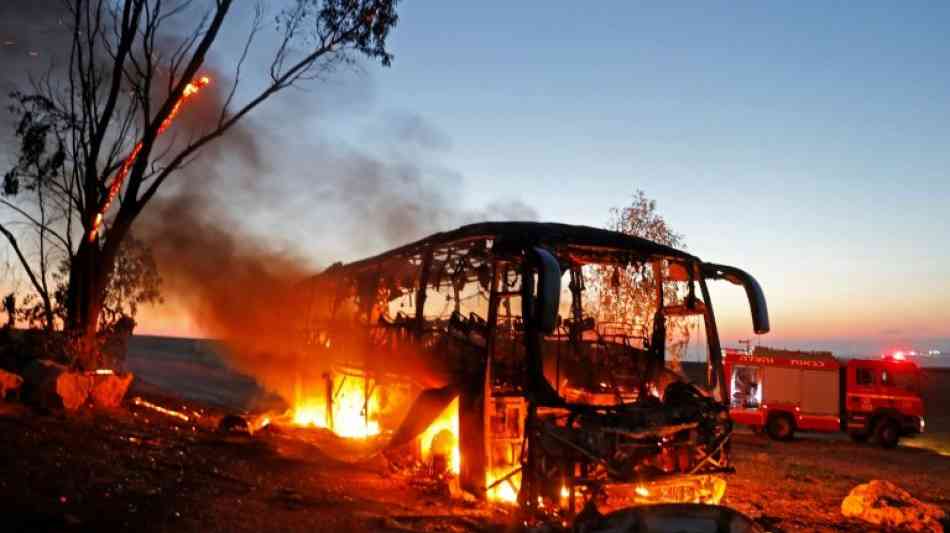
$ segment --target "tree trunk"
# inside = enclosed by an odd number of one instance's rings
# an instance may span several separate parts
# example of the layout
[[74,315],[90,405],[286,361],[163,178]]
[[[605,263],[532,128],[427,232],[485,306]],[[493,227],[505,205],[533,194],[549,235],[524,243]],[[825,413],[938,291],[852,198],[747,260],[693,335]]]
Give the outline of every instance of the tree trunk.
[[54,320],[55,316],[53,310],[51,301],[48,292],[44,292],[40,294],[40,296],[43,302],[44,310],[44,324],[45,330],[48,334],[53,332],[54,328]]
[[75,342],[75,361],[80,368],[87,370],[95,369],[98,365],[99,354],[95,340],[98,317],[104,296],[97,296],[101,267],[98,260],[101,253],[97,243],[93,243],[83,240],[71,262],[66,305],[66,323],[64,328],[68,337]]
[[98,368],[102,362],[101,352],[97,340],[97,329],[111,275],[113,271],[119,245],[127,232],[128,224],[121,224],[117,222],[108,230],[108,240],[100,247],[98,240],[93,242],[83,240],[71,262],[66,305],[66,321],[65,328],[68,338],[74,339],[77,352],[75,356],[77,365],[82,369],[91,370]]

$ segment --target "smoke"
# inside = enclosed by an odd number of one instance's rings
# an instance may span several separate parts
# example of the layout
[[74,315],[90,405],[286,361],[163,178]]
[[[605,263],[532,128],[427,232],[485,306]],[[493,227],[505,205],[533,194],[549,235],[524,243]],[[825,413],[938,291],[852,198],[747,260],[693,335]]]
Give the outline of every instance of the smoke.
[[[475,221],[538,218],[533,208],[515,200],[490,203],[481,209],[460,208],[465,188],[461,175],[430,163],[424,153],[413,150],[415,161],[404,152],[391,162],[317,134],[308,150],[297,150],[285,143],[296,131],[276,136],[266,122],[248,125],[258,156],[253,163],[229,155],[243,149],[247,136],[234,141],[226,136],[211,155],[206,154],[175,177],[174,187],[148,206],[136,226],[136,233],[152,245],[165,285],[165,296],[187,310],[204,334],[226,341],[234,364],[290,400],[295,380],[302,372],[305,382],[316,383],[327,368],[327,361],[300,360],[299,332],[300,319],[322,294],[299,298],[303,281],[330,263],[371,255],[439,231]],[[402,130],[396,122],[391,129],[395,144]],[[281,121],[281,111],[272,120]]]
[[7,111],[7,96],[15,90],[28,90],[31,83],[54,65],[63,63],[70,48],[71,36],[62,23],[66,10],[61,2],[38,2],[31,0],[2,0],[0,4],[0,86],[0,99],[3,103],[0,107],[0,153],[0,162],[5,165],[8,161],[12,162],[14,155],[10,147],[15,146],[13,135],[14,129],[11,115]]
[[[151,245],[164,281],[163,297],[186,310],[203,334],[228,342],[235,365],[261,379],[268,386],[289,397],[294,373],[301,369],[294,343],[297,321],[311,302],[298,298],[300,283],[331,262],[353,260],[462,224],[491,219],[536,219],[536,211],[516,199],[484,201],[484,207],[471,209],[464,176],[440,162],[453,147],[450,137],[418,113],[378,112],[375,89],[368,75],[338,70],[331,80],[279,94],[226,134],[203,149],[187,166],[173,174],[133,227],[135,235]],[[70,34],[63,29],[60,3],[10,0],[0,3],[0,58],[4,62],[3,87],[24,81],[23,71],[49,67],[50,51],[69,51]],[[236,59],[247,33],[241,5],[216,43],[202,73],[211,77],[213,83],[188,101],[162,142],[179,146],[214,127],[229,89]],[[260,46],[251,48],[236,98],[237,105],[263,84],[272,43],[263,38]],[[363,123],[365,127],[357,147],[334,136],[334,123]],[[322,361],[307,363],[308,376],[324,371]],[[167,47],[178,45],[174,35],[167,35]]]
[[7,93],[16,88],[23,88],[29,81],[31,76],[39,75],[55,63],[61,63],[70,49],[71,37],[70,32],[66,31],[62,20],[68,14],[62,2],[23,0],[4,0],[0,5],[0,63],[3,67],[0,71],[0,89],[5,97]]
[[[300,330],[303,318],[323,295],[306,293],[301,299],[302,282],[330,263],[370,255],[464,223],[493,219],[535,219],[535,211],[519,201],[496,202],[477,210],[459,208],[464,182],[457,173],[429,169],[425,161],[391,163],[339,144],[321,141],[310,150],[274,160],[267,157],[271,150],[281,155],[279,138],[257,141],[255,166],[236,161],[227,155],[243,146],[244,137],[235,144],[226,136],[211,157],[206,154],[176,177],[176,187],[147,208],[134,231],[153,246],[167,298],[187,310],[201,332],[226,342],[233,365],[291,401],[298,379],[312,389],[329,366],[328,361],[301,359]],[[346,255],[340,258],[319,243],[333,242],[332,248]]]

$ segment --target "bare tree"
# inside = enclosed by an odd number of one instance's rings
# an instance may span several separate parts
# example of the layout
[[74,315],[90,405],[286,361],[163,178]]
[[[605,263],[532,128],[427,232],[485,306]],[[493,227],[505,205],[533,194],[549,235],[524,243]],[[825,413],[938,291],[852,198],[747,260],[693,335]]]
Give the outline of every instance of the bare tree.
[[[594,272],[594,291],[590,291],[591,307],[601,321],[617,323],[630,324],[639,329],[637,333],[645,336],[651,330],[656,312],[657,281],[652,266],[632,263],[625,268],[617,267],[602,267]],[[656,202],[648,197],[639,189],[628,206],[621,208],[611,208],[608,229],[646,239],[675,248],[684,248],[683,236],[674,231],[656,209]],[[691,333],[689,323],[685,318],[675,317],[668,319],[667,325],[670,342],[670,354],[674,360],[679,359]],[[664,286],[664,300],[671,303],[682,297],[670,283]]]
[[[202,149],[220,138],[263,102],[300,82],[324,78],[335,69],[363,57],[389,65],[392,58],[384,43],[397,21],[396,0],[295,0],[275,17],[278,40],[266,70],[267,83],[249,98],[238,103],[238,89],[251,47],[263,29],[264,9],[259,5],[212,122],[201,131],[191,131],[188,139],[160,135],[168,129],[185,102],[209,82],[201,69],[233,6],[233,0],[209,0],[200,17],[191,16],[199,6],[190,0],[67,0],[65,23],[72,34],[67,67],[33,84],[33,91],[13,93],[13,109],[19,113],[17,133],[21,146],[16,164],[4,177],[4,205],[21,217],[19,221],[34,229],[37,242],[35,257],[30,257],[7,223],[0,226],[43,304],[48,326],[52,328],[54,308],[49,285],[50,266],[62,258],[68,262],[68,274],[64,302],[64,329],[77,340],[79,365],[87,368],[97,366],[95,335],[120,248],[138,216],[172,175],[199,155]],[[191,31],[179,32],[184,21],[192,21]]]

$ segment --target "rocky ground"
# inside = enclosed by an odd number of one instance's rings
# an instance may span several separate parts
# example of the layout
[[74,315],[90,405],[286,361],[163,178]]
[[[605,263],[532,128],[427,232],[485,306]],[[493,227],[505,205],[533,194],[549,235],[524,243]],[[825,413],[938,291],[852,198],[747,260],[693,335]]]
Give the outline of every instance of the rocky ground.
[[[0,531],[462,531],[505,531],[515,529],[516,518],[510,509],[452,500],[441,487],[391,471],[386,462],[373,457],[372,442],[361,448],[346,447],[325,432],[273,426],[250,437],[216,432],[219,419],[227,412],[286,408],[251,379],[233,372],[209,344],[185,339],[133,338],[127,366],[138,376],[129,394],[186,413],[188,421],[160,414],[129,401],[117,410],[43,411],[0,400]],[[950,417],[940,415],[950,403],[950,388],[936,382],[924,392],[928,402],[928,433],[891,451],[853,443],[845,437],[805,436],[783,444],[743,431],[735,436],[732,455],[738,473],[730,477],[724,504],[744,512],[770,531],[874,531],[868,524],[841,516],[841,502],[854,486],[876,479],[890,480],[920,499],[950,510]]]
[[[217,433],[212,427],[218,413],[190,404],[184,410],[181,402],[150,394],[147,399],[191,414],[189,423],[135,406],[110,412],[40,413],[15,403],[0,403],[0,510],[4,531],[404,531],[421,527],[428,530],[469,531],[504,523],[507,515],[496,510],[453,502],[439,494],[430,494],[389,473],[380,460],[353,464],[333,459],[321,453],[304,430],[266,428],[252,437]],[[196,422],[195,410],[205,416]]]
[[[313,430],[271,428],[259,431],[252,437],[222,434],[213,430],[222,412],[139,389],[133,393],[188,414],[188,422],[133,405],[114,411],[40,412],[15,403],[0,403],[0,509],[4,531],[113,531],[501,531],[513,529],[514,516],[506,509],[454,501],[444,494],[390,472],[384,461],[371,459],[352,463],[329,457],[320,451],[334,444]],[[730,478],[725,504],[744,512],[771,531],[869,531],[867,524],[841,516],[840,502],[855,485],[877,478],[893,481],[921,499],[950,509],[950,457],[914,447],[884,450],[840,439],[806,438],[780,444],[749,433],[737,434],[733,452],[738,473]],[[348,460],[369,456],[372,450],[349,450]]]
[[748,432],[736,436],[733,454],[737,474],[730,478],[724,504],[742,511],[770,530],[791,532],[806,531],[875,531],[864,522],[846,519],[841,514],[841,502],[855,486],[875,479],[888,480],[903,488],[921,500],[935,504],[950,512],[950,458],[928,449],[903,446],[893,450],[886,450],[867,444],[856,444],[845,438],[833,438],[804,435],[791,442],[775,442]]

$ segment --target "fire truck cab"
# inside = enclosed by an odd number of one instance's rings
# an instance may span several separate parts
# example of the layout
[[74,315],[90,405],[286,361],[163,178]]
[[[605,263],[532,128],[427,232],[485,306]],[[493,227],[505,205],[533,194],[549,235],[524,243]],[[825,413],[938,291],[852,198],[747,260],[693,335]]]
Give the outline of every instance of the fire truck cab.
[[863,359],[839,360],[829,352],[806,352],[779,350],[759,347],[752,353],[728,349],[724,350],[730,413],[734,422],[749,425],[758,430],[765,430],[772,439],[790,440],[796,431],[832,432],[843,431],[859,442],[872,438],[883,447],[895,447],[901,437],[922,432],[924,428],[923,404],[920,395],[920,373],[917,365],[910,361],[889,357],[877,360]]

